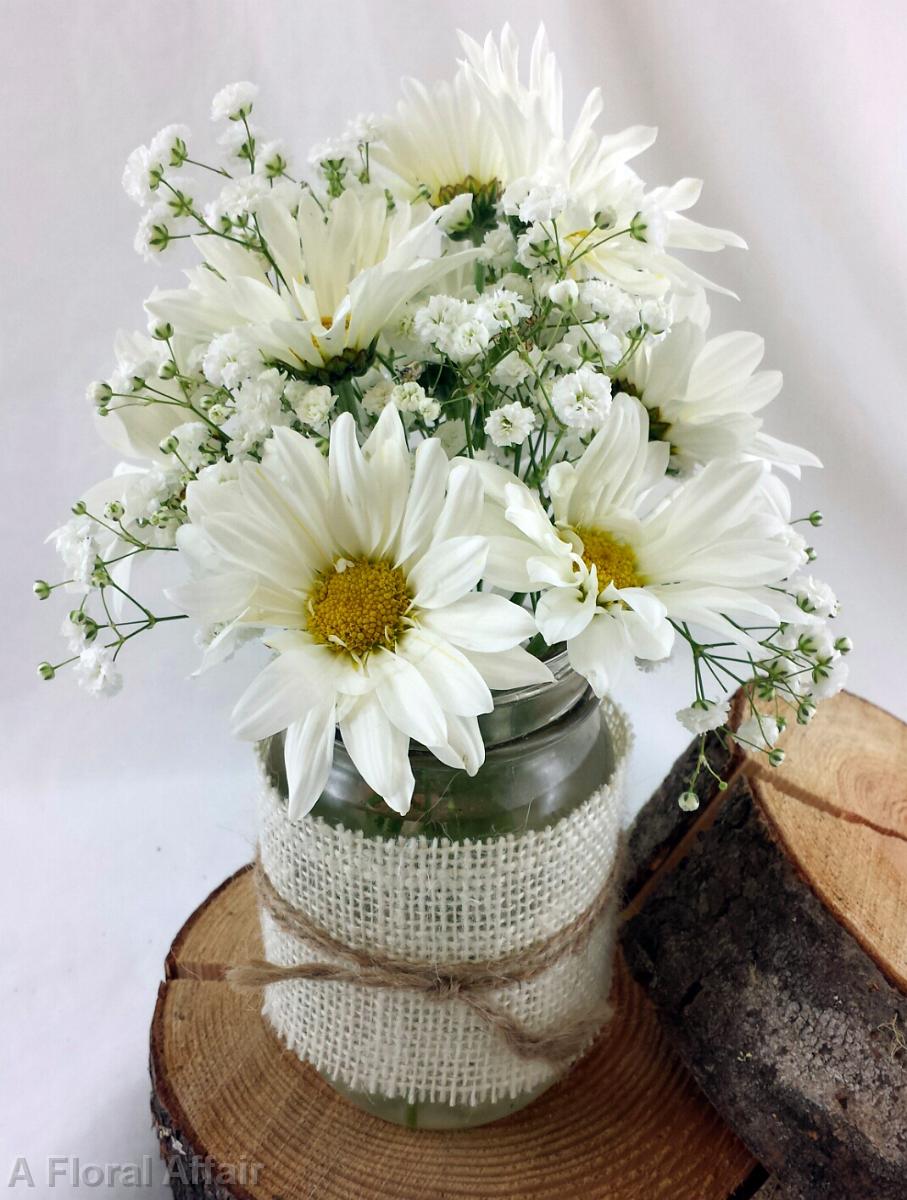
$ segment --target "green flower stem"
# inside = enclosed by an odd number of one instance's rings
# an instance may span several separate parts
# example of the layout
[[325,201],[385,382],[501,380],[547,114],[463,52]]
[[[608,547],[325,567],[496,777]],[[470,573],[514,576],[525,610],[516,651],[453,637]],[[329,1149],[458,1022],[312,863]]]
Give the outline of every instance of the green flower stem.
[[157,619],[151,611],[117,583],[111,579],[104,587],[111,587],[122,595],[137,607],[141,611],[144,613],[149,623],[153,624],[157,622]]
[[107,644],[105,648],[114,650],[114,661],[117,658],[123,646],[131,639],[161,623],[178,620],[188,619],[187,613],[163,617],[155,617],[141,624],[140,627],[127,634],[122,635],[117,631],[117,640]]
[[246,143],[249,148],[249,156],[248,160],[249,164],[250,174],[254,174],[255,168],[255,140],[252,134],[245,113],[241,118],[246,135]]
[[118,626],[111,613],[108,605],[105,593],[105,587],[99,588],[101,603],[108,621],[108,627],[116,634],[117,638],[122,640]]
[[193,413],[199,420],[208,425],[211,430],[215,433],[222,443],[226,443],[227,437],[218,426],[203,412],[197,408],[189,400],[181,401],[170,396],[146,383],[143,390],[153,393],[150,403],[168,404],[184,408]]
[[120,540],[124,540],[128,543],[140,548],[145,549],[149,548],[137,538],[123,530],[116,528],[93,514],[86,508],[84,513],[89,519],[116,536]]
[[[619,237],[625,236],[631,233],[630,226],[624,229],[616,231],[600,239],[596,242],[584,248],[581,254],[577,255],[576,251],[585,239],[585,237],[578,243],[567,262],[567,266],[571,265],[580,258],[593,251],[604,244]],[[587,236],[592,236],[590,232]]]
[[52,670],[55,672],[79,659],[80,655],[77,654],[58,663],[52,664]]
[[223,168],[213,166],[186,156],[183,160],[184,163],[189,163],[196,166],[229,179],[233,178],[230,172]]

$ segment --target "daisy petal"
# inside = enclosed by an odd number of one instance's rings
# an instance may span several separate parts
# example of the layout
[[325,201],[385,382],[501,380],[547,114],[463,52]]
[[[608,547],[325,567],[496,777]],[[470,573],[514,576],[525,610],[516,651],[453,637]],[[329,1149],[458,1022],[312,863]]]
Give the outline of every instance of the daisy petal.
[[217,623],[232,619],[247,606],[254,587],[254,578],[243,572],[225,571],[189,581],[165,590],[166,598],[204,624]]
[[382,412],[375,429],[365,443],[362,453],[365,460],[369,491],[365,497],[370,534],[367,552],[381,557],[394,554],[410,490],[410,459],[401,418],[394,405],[388,405]]
[[532,544],[521,538],[505,536],[488,536],[487,540],[489,549],[487,561],[483,577],[488,585],[512,593],[528,593],[531,589],[531,580],[527,570],[527,553],[533,550]]
[[447,727],[444,713],[432,689],[415,666],[400,654],[381,651],[374,672],[378,680],[375,693],[387,718],[402,732],[425,745],[445,739]]
[[530,612],[499,596],[481,593],[470,593],[443,609],[429,610],[423,615],[422,622],[425,627],[463,649],[487,652],[508,649],[536,633],[536,622]]
[[477,719],[473,717],[461,717],[449,716],[447,740],[443,743],[428,747],[432,754],[448,766],[465,770],[469,776],[474,776],[484,761],[485,749]]
[[314,647],[310,650],[296,650],[282,654],[261,671],[237,703],[233,711],[232,718],[234,736],[247,740],[259,740],[285,729],[292,723],[301,719],[323,699],[330,677],[331,654]]
[[613,691],[615,683],[632,663],[633,659],[625,626],[622,620],[605,612],[599,612],[594,619],[574,638],[568,642],[568,657],[573,668],[587,680],[599,698],[603,697],[609,690]]
[[483,536],[452,537],[444,542],[436,542],[409,572],[409,581],[414,590],[414,603],[418,608],[427,609],[441,608],[459,599],[474,588],[483,574],[488,556],[488,543]]
[[459,458],[450,464],[447,494],[433,533],[433,540],[444,540],[452,536],[479,532],[483,514],[483,503],[484,495],[482,479],[474,461]]
[[324,791],[333,761],[335,733],[335,710],[332,704],[310,710],[302,720],[294,722],[288,726],[285,741],[285,762],[287,774],[289,801],[288,818],[295,820],[309,812]]
[[[472,655],[464,654],[442,638],[424,628],[413,628],[398,645],[398,653],[403,654],[422,676],[446,713],[461,716],[473,716],[492,711],[493,700],[483,675],[472,660]],[[501,655],[505,656],[518,651],[502,651]],[[488,655],[494,661],[498,655]]]
[[553,588],[543,593],[536,608],[536,620],[539,629],[546,641],[551,645],[577,637],[593,618],[596,611],[596,588],[592,586],[586,589],[584,595],[577,587]]
[[405,513],[397,545],[397,560],[403,564],[412,556],[423,553],[433,536],[444,501],[444,486],[449,470],[448,459],[438,439],[427,439],[418,446],[414,456],[414,471]]
[[540,660],[521,647],[517,646],[509,650],[499,651],[493,654],[469,651],[465,655],[480,674],[489,688],[496,690],[505,690],[552,682],[554,678],[549,668]]
[[369,553],[373,550],[369,520],[372,499],[368,485],[365,464],[356,438],[355,421],[349,413],[342,413],[332,425],[329,458],[330,489],[327,508],[332,526],[343,549],[354,557]]
[[375,697],[370,695],[359,700],[340,722],[340,730],[346,750],[363,779],[392,809],[404,815],[409,809],[415,784],[408,757],[409,738],[390,722]]

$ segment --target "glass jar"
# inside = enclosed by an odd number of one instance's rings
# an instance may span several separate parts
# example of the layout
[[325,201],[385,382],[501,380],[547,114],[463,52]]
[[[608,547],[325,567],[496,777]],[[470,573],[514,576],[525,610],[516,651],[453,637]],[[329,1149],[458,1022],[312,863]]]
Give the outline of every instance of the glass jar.
[[[389,838],[423,836],[454,841],[488,839],[552,826],[577,808],[610,778],[615,766],[614,745],[600,705],[590,687],[570,668],[565,651],[548,661],[555,682],[495,693],[495,710],[479,719],[486,750],[485,761],[475,776],[447,766],[416,744],[409,754],[416,785],[411,808],[404,817],[390,809],[361,779],[338,736],[328,785],[311,813],[331,825],[359,831],[366,837]],[[391,1122],[422,1129],[464,1128],[490,1122],[526,1106],[550,1084],[523,1095],[481,1105],[452,1107],[445,1103],[418,1102],[353,1091],[330,1077],[328,1083],[358,1107]],[[288,793],[283,756],[283,734],[264,742],[264,762],[273,785],[284,799]]]

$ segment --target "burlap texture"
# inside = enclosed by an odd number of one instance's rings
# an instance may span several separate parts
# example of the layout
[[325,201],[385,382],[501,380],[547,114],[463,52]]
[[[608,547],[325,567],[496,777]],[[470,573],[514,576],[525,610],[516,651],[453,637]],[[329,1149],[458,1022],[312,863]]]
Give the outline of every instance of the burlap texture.
[[[260,853],[263,866],[279,894],[348,946],[376,949],[389,957],[443,963],[497,958],[533,945],[569,923],[592,904],[613,867],[620,840],[622,786],[631,737],[623,712],[606,700],[603,715],[613,738],[615,766],[612,776],[578,808],[549,828],[486,840],[461,842],[417,837],[382,839],[330,825],[317,817],[289,822],[285,802],[264,777],[260,800]],[[518,1058],[479,1016],[454,998],[441,1001],[411,992],[361,987],[348,982],[297,980],[272,984],[266,989],[263,1013],[286,1045],[323,1074],[357,1091],[421,1102],[473,1105],[518,1097],[551,1081],[560,1071],[549,1062]],[[600,1006],[610,987],[618,895],[580,951],[566,955],[533,979],[488,993],[488,1001],[538,1032],[560,1028]],[[285,933],[262,911],[265,958],[280,965],[323,960],[325,956]]]

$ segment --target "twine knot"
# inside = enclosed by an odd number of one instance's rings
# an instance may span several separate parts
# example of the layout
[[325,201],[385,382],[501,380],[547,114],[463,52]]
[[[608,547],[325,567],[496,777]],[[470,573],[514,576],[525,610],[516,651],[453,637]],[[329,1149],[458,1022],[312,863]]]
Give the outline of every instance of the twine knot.
[[609,873],[590,905],[570,922],[538,942],[497,959],[444,964],[401,960],[345,945],[279,893],[257,855],[252,872],[260,904],[280,930],[334,961],[284,965],[259,961],[229,968],[225,978],[236,989],[258,988],[291,981],[329,981],[419,993],[434,1001],[463,1003],[502,1038],[515,1055],[529,1059],[541,1059],[564,1066],[581,1052],[611,1013],[605,996],[583,1017],[553,1031],[536,1032],[486,999],[484,994],[527,982],[550,968],[566,956],[582,951],[599,921],[617,907],[624,855],[621,843]]
[[460,993],[462,986],[461,982],[457,979],[448,975],[438,975],[434,982],[434,985],[430,993],[433,999],[444,1001],[456,996]]

